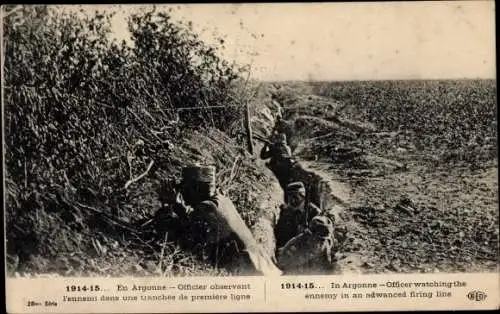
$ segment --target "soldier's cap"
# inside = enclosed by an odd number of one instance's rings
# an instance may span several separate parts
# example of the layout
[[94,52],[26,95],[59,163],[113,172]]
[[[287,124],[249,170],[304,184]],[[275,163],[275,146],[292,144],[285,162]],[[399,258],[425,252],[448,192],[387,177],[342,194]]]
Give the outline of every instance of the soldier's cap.
[[295,182],[294,182],[287,185],[287,191],[290,192],[295,192],[300,194],[303,196],[307,195],[306,194],[306,190],[305,187],[303,183],[299,181]]
[[317,216],[312,219],[310,223],[309,228],[312,233],[313,234],[321,238],[326,238],[332,235],[333,231],[333,224],[331,220],[327,217],[325,216]]
[[185,182],[194,182],[215,183],[215,166],[200,166],[196,165],[194,166],[187,166],[182,169],[182,180]]

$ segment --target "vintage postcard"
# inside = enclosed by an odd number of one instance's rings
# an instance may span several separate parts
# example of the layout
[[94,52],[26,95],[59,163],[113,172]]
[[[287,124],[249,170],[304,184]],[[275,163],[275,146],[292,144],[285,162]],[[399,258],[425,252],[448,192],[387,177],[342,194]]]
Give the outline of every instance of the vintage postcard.
[[8,313],[155,313],[440,310],[499,309],[499,213],[494,1],[402,1],[394,2],[108,5],[2,5],[2,93],[6,298]]

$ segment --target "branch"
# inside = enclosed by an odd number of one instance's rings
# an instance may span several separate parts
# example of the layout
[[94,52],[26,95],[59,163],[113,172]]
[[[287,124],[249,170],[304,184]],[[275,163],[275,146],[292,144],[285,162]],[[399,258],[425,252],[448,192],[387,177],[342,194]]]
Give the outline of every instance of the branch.
[[84,209],[89,210],[95,213],[100,215],[105,218],[110,222],[132,233],[136,234],[138,232],[137,231],[127,225],[127,223],[119,220],[112,217],[106,213],[93,207],[77,202],[75,202],[75,204]]
[[133,183],[137,182],[138,181],[147,175],[154,163],[153,159],[148,166],[145,172],[135,178],[132,179],[128,181],[127,182],[124,187],[126,189]]
[[233,179],[236,173],[235,172],[237,164],[240,158],[240,156],[237,156],[234,161],[233,164],[230,174],[229,181],[228,183],[230,183]]
[[127,110],[134,115],[135,118],[141,123],[143,127],[147,130],[155,137],[161,142],[162,142],[162,139],[159,137],[157,135],[152,129],[148,127],[146,123],[143,122],[137,114],[128,107],[127,106]]
[[336,134],[337,133],[339,132],[335,131],[333,132],[327,133],[327,134],[311,138],[305,139],[304,142],[312,142],[317,140],[320,139],[326,138]]
[[5,18],[14,13],[23,9],[22,4],[21,6],[14,8],[10,11],[8,11],[2,10],[2,18]]

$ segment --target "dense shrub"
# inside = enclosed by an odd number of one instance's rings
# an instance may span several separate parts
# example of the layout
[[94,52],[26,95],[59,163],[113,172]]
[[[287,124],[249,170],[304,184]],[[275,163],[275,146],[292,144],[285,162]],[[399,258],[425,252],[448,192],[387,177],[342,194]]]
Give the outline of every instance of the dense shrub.
[[[130,148],[141,138],[149,148],[163,145],[169,134],[169,124],[177,118],[177,112],[170,109],[181,107],[194,107],[227,104],[231,86],[238,78],[238,69],[217,57],[216,50],[200,41],[189,29],[171,22],[168,14],[149,12],[132,16],[129,25],[135,47],[113,42],[108,38],[110,16],[98,13],[91,17],[82,19],[73,14],[65,14],[37,6],[26,6],[7,17],[5,24],[5,80],[6,92],[5,97],[7,152],[7,168],[15,181],[30,183],[52,175],[62,178],[56,171],[64,171],[72,182],[80,175],[83,183],[98,177],[100,167],[97,163],[107,158],[124,154],[125,147]],[[238,109],[220,110],[216,113],[203,111],[182,115],[189,125],[223,127],[240,117]],[[113,182],[122,182],[124,178],[108,178]],[[29,178],[24,177],[26,167]]]

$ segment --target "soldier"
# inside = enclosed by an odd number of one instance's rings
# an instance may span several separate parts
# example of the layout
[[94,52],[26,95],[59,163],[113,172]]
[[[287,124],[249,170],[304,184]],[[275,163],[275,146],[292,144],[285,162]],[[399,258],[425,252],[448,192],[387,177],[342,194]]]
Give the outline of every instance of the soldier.
[[278,119],[282,117],[283,108],[282,108],[281,104],[277,101],[276,97],[271,97],[272,101],[271,101],[274,108],[271,108],[275,110],[276,114],[276,119]]
[[292,121],[288,121],[284,119],[281,113],[282,112],[278,112],[276,116],[276,121],[275,125],[273,129],[273,132],[278,134],[282,133],[286,135],[286,142],[289,147],[290,147],[292,152],[296,149],[297,145],[294,134],[294,128],[295,130],[294,124]]
[[282,160],[292,158],[292,153],[290,148],[287,144],[286,135],[283,133],[274,133],[272,137],[272,143],[266,143],[261,151],[260,155],[261,159],[267,159],[271,158],[270,163],[276,163]]
[[334,247],[333,224],[331,220],[325,216],[316,216],[311,221],[308,229],[288,241],[283,247],[278,250],[277,257],[279,265],[286,275],[295,274],[323,274],[332,273],[334,269],[332,258],[332,251]]
[[287,198],[287,203],[281,206],[279,217],[274,230],[275,234],[276,242],[278,248],[282,246],[292,238],[304,231],[314,217],[321,214],[322,210],[312,203],[306,203],[306,192],[303,182],[293,182],[287,186],[286,190]]
[[281,110],[276,114],[276,121],[273,130],[274,132],[279,134],[282,133],[286,135],[287,128],[287,124],[282,115]]
[[291,148],[286,144],[286,134],[281,133],[274,136],[274,143],[271,144],[267,143],[264,145],[260,153],[260,158],[265,160],[270,158],[269,162],[265,164],[275,175],[279,182],[282,188],[285,189],[290,179],[290,170],[293,166],[295,162],[292,156]]
[[271,257],[259,246],[230,199],[215,190],[215,167],[184,167],[182,174],[183,178],[178,191],[174,191],[169,198],[172,205],[171,207],[178,219],[180,228],[183,228],[183,235],[185,246],[201,254],[213,265],[217,267],[223,267],[234,273],[252,274],[259,273],[266,275],[274,275],[282,273],[273,263]]

